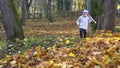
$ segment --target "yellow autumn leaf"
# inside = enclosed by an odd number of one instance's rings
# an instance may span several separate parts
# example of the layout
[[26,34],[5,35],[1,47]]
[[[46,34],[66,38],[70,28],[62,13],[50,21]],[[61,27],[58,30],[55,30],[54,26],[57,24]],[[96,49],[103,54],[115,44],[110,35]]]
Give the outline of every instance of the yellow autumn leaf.
[[59,41],[63,42],[62,41],[64,40],[60,38],[59,37]]
[[41,54],[41,52],[36,52],[38,51],[34,52],[34,55],[37,60],[40,60]]
[[68,56],[72,57],[76,57],[76,55],[72,53],[69,53]]
[[120,39],[119,37],[115,37],[113,38],[115,41],[119,41]]
[[6,64],[8,61],[9,60],[4,60],[2,63]]
[[56,45],[53,45],[51,48],[55,49],[56,47]]
[[54,63],[53,67],[56,68],[58,68],[58,64],[56,63]]
[[90,39],[91,38],[86,38],[86,41],[89,41]]
[[105,41],[105,42],[108,46],[110,44],[109,41]]
[[53,64],[55,62],[52,60],[48,62],[51,64]]
[[106,33],[107,36],[113,36],[113,34],[111,33]]
[[66,40],[65,43],[68,44],[70,43],[70,40]]
[[98,55],[96,54],[101,54],[101,52],[94,52],[91,54]]
[[105,30],[101,30],[100,32],[103,33],[101,32],[105,32]]
[[18,61],[14,60],[10,62],[11,65],[15,65],[17,62]]
[[104,64],[108,64],[111,60],[109,56],[107,55],[106,55],[102,57],[102,61]]

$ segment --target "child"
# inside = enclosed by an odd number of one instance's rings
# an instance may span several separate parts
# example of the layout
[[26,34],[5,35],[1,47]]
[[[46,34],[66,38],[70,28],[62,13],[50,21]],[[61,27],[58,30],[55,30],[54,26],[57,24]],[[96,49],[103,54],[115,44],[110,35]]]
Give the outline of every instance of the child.
[[79,26],[80,32],[80,38],[86,38],[88,28],[88,24],[93,21],[94,21],[95,24],[96,22],[94,20],[89,14],[88,10],[83,10],[83,14],[77,19],[77,25]]

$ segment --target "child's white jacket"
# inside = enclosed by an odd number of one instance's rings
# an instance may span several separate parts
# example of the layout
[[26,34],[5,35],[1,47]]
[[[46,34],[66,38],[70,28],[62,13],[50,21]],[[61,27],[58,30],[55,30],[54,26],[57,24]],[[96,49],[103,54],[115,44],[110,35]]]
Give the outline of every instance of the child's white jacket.
[[78,24],[79,28],[88,30],[86,29],[88,29],[88,24],[93,21],[92,20],[91,18],[87,16],[87,17],[80,16],[77,20],[77,26]]

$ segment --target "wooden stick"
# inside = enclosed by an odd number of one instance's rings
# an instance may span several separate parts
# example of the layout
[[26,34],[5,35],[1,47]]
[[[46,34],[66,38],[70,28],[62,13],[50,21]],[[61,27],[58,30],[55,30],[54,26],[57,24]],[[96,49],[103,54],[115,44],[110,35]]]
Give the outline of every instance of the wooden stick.
[[92,19],[92,20],[96,25],[96,21],[89,15],[88,17],[91,19]]

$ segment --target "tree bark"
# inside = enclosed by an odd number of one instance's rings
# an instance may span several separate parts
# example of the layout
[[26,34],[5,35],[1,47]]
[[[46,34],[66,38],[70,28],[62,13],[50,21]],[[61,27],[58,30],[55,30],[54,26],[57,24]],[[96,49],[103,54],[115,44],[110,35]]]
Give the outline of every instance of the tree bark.
[[89,12],[89,13],[93,18],[94,14],[93,16],[94,12],[94,4],[93,0],[87,0],[87,8]]
[[14,38],[23,39],[24,38],[24,34],[23,29],[19,20],[15,6],[14,1],[12,0],[0,0],[0,5],[2,16],[2,21],[6,34],[7,40],[13,41],[16,39]]
[[63,8],[62,6],[64,12],[66,9],[65,0],[62,0],[62,2]]
[[28,18],[29,17],[30,9],[29,9],[32,2],[32,0],[30,0],[30,3],[29,0],[23,0],[23,1],[25,5],[26,6],[24,6],[27,12],[26,11],[27,17]]
[[74,11],[73,10],[73,0],[70,0],[70,12]]
[[25,4],[25,0],[22,0],[22,18],[21,19],[22,25],[25,25],[26,20],[28,16],[28,12],[29,14],[26,3]]
[[[89,12],[89,13],[95,20],[95,11],[96,7],[95,9],[95,4],[94,0],[87,0],[87,8]],[[89,23],[89,27],[90,35],[95,29],[95,24],[93,23]],[[93,28],[93,26],[94,26],[94,27]]]
[[105,5],[104,16],[104,20],[103,29],[106,30],[112,30],[113,32],[114,28],[115,22],[117,7],[117,0],[105,0]]
[[100,30],[101,30],[103,25],[104,19],[103,21],[104,17],[104,0],[99,0],[98,5],[98,18],[97,29]]
[[28,7],[29,9],[32,3],[32,0],[30,0],[30,2],[28,3]]
[[48,9],[47,7],[48,11],[48,14],[47,12],[48,18],[48,20],[51,22],[53,22],[52,12],[51,5],[52,0],[48,0]]
[[47,8],[46,10],[47,5],[47,1],[45,0],[40,0],[41,4],[40,2],[41,6],[40,4],[40,8],[42,15],[42,17],[45,18],[47,17],[47,10],[46,12]]

